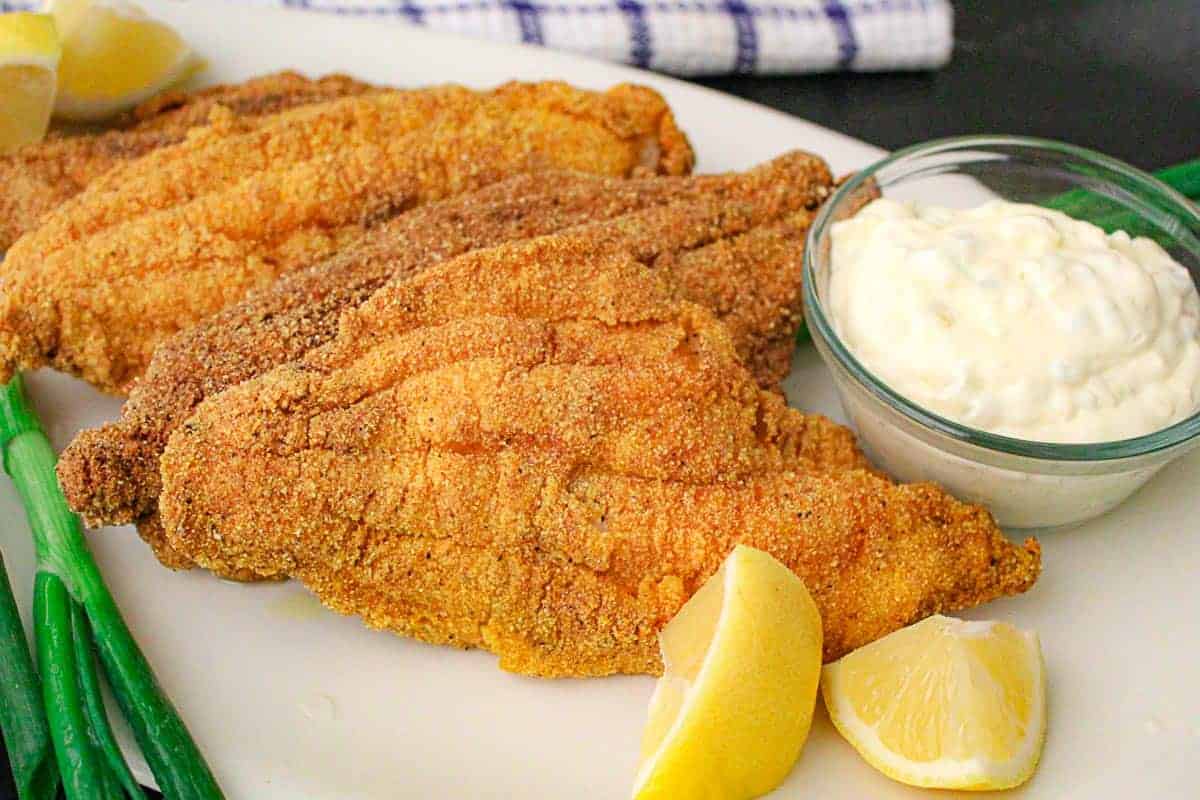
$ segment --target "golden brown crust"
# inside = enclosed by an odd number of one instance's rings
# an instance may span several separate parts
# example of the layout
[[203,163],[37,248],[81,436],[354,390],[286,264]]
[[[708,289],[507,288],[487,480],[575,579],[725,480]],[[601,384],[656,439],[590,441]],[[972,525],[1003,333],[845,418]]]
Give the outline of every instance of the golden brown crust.
[[[774,385],[788,370],[799,312],[800,265],[809,207],[815,206],[829,189],[829,174],[821,159],[796,151],[740,175],[614,180],[569,173],[537,173],[515,178],[481,191],[412,211],[384,225],[350,249],[317,266],[296,273],[160,345],[117,423],[81,433],[61,457],[58,474],[71,505],[91,525],[122,524],[152,513],[158,493],[158,459],[170,433],[203,398],[294,359],[334,338],[340,313],[361,304],[388,279],[401,279],[463,252],[590,223],[564,233],[601,246],[631,249],[675,283],[684,297],[711,306],[730,325],[739,354],[749,359],[762,385]],[[780,357],[767,364],[759,353],[772,348]]]
[[586,92],[561,83],[511,84],[483,94],[452,86],[412,92],[380,92],[288,111],[247,132],[237,120],[203,129],[183,142],[114,169],[50,215],[39,229],[14,244],[0,270],[0,380],[14,369],[49,365],[80,376],[107,392],[124,392],[142,372],[158,342],[300,266],[314,262],[348,245],[367,229],[411,207],[483,186],[515,173],[540,168],[562,168],[607,175],[687,169],[692,157],[660,96],[640,87],[619,86],[605,93]]
[[150,100],[134,111],[113,130],[84,135],[54,137],[25,148],[12,155],[0,157],[0,253],[6,250],[23,234],[35,228],[46,214],[120,163],[182,141],[190,128],[207,125],[211,114],[218,105],[238,118],[249,119],[274,114],[296,107],[363,93],[373,87],[338,74],[311,80],[291,71],[253,79],[241,84],[217,86],[195,92],[170,91]]
[[471,253],[386,287],[346,318],[339,338],[302,359],[207,399],[171,437],[162,460],[161,517],[172,548],[210,568],[299,577],[334,609],[361,615],[368,623],[434,642],[491,649],[506,669],[547,676],[659,671],[655,634],[739,541],[769,551],[803,577],[823,614],[827,660],[931,613],[961,608],[1030,588],[1040,568],[1036,542],[1019,549],[1004,538],[986,511],[956,501],[932,485],[897,486],[869,471],[846,429],[787,408],[777,396],[762,390],[738,359],[730,333],[709,311],[677,298],[674,286],[628,253],[557,235]]
[[122,127],[139,131],[166,130],[185,132],[190,128],[206,124],[214,108],[220,106],[240,117],[259,117],[278,113],[300,106],[363,94],[378,88],[345,75],[333,73],[312,79],[293,71],[281,71],[234,84],[221,84],[193,91],[167,91],[143,103],[129,113],[128,119],[117,123]]

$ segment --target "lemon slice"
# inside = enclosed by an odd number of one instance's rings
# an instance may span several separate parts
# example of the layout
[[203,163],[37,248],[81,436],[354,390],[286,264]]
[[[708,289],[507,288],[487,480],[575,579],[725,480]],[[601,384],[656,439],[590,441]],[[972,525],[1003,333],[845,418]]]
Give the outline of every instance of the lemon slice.
[[665,670],[651,701],[634,795],[638,800],[706,798],[737,800],[763,795],[781,783],[794,765],[811,726],[822,659],[822,630],[818,610],[801,580],[767,553],[740,545],[662,631],[660,638]]
[[1036,768],[1044,740],[1046,722],[1044,668],[1038,637],[1003,623],[966,621],[935,616],[864,647],[825,667],[822,678],[822,693],[834,725],[871,765],[895,780],[921,787],[981,790],[1013,788],[1027,780]]
[[23,145],[41,140],[47,129],[55,98],[56,74],[61,52],[53,18],[45,14],[12,13],[0,15],[0,134],[0,153],[8,153]]
[[50,0],[46,7],[57,21],[63,45],[63,53],[59,71],[58,97],[55,111],[60,116],[76,120],[98,120],[126,110],[188,77],[199,67],[200,63],[183,39],[168,26],[150,18],[137,6],[118,0]]

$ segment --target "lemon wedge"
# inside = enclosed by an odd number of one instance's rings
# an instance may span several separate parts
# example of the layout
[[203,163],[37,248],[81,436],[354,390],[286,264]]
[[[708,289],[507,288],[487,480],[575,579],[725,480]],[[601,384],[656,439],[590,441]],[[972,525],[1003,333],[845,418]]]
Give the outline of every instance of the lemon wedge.
[[190,76],[201,64],[181,37],[166,25],[150,18],[138,6],[119,0],[48,0],[47,9],[57,21],[64,52],[59,68],[58,98],[55,110],[58,115],[73,120],[99,120],[128,109]]
[[0,14],[0,143],[0,153],[8,153],[26,144],[40,141],[46,133],[55,99],[56,74],[61,52],[54,20],[49,15],[26,13]]
[[769,554],[740,545],[660,633],[665,671],[652,698],[642,744],[642,760],[633,792],[637,800],[707,798],[734,800],[759,796],[778,786],[791,770],[807,737],[814,709],[822,659],[822,630],[818,610],[801,580]]
[[976,790],[1012,788],[1031,777],[1040,758],[1046,727],[1044,668],[1038,636],[998,622],[972,622],[935,616],[863,647],[824,668],[821,688],[830,717],[839,731],[871,765],[897,781],[921,787]]

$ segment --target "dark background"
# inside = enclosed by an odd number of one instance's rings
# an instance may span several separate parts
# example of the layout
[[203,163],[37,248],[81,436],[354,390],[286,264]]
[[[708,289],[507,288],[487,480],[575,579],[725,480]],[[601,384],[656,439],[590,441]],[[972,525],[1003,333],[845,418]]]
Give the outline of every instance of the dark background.
[[[1200,157],[1200,0],[956,0],[956,51],[948,68],[929,74],[841,74],[787,78],[724,77],[702,81],[705,85],[783,110],[891,150],[929,138],[968,133],[1015,133],[1053,138],[1097,149],[1149,170]],[[5,759],[0,751],[0,800],[15,800]]]
[[791,78],[724,77],[702,81],[705,85],[789,112],[890,150],[931,138],[968,133],[1007,133],[1043,136],[1097,149],[1149,170],[1200,157],[1200,0],[955,0],[955,50],[951,63],[939,72],[906,74],[837,74]]

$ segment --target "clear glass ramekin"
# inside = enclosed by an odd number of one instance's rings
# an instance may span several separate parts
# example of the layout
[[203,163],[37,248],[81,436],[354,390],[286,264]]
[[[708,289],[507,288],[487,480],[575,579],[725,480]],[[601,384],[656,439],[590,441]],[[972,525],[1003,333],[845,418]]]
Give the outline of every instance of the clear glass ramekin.
[[1006,437],[965,426],[920,407],[891,389],[859,362],[839,338],[823,306],[830,275],[830,231],[835,222],[853,214],[878,193],[898,199],[965,207],[998,197],[1015,202],[1041,203],[1072,190],[1080,208],[1067,211],[1081,217],[1131,211],[1200,284],[1200,209],[1157,179],[1120,161],[1084,149],[1052,141],[1012,136],[990,135],[941,139],[901,150],[858,173],[840,187],[821,210],[809,234],[804,261],[804,303],[806,320],[817,348],[832,374],[843,406],[873,461],[901,481],[935,480],[959,498],[987,506],[1001,525],[1013,528],[1049,528],[1075,524],[1107,512],[1135,492],[1162,467],[1200,444],[1200,412],[1161,430],[1137,438],[1089,444],[1048,443]]

